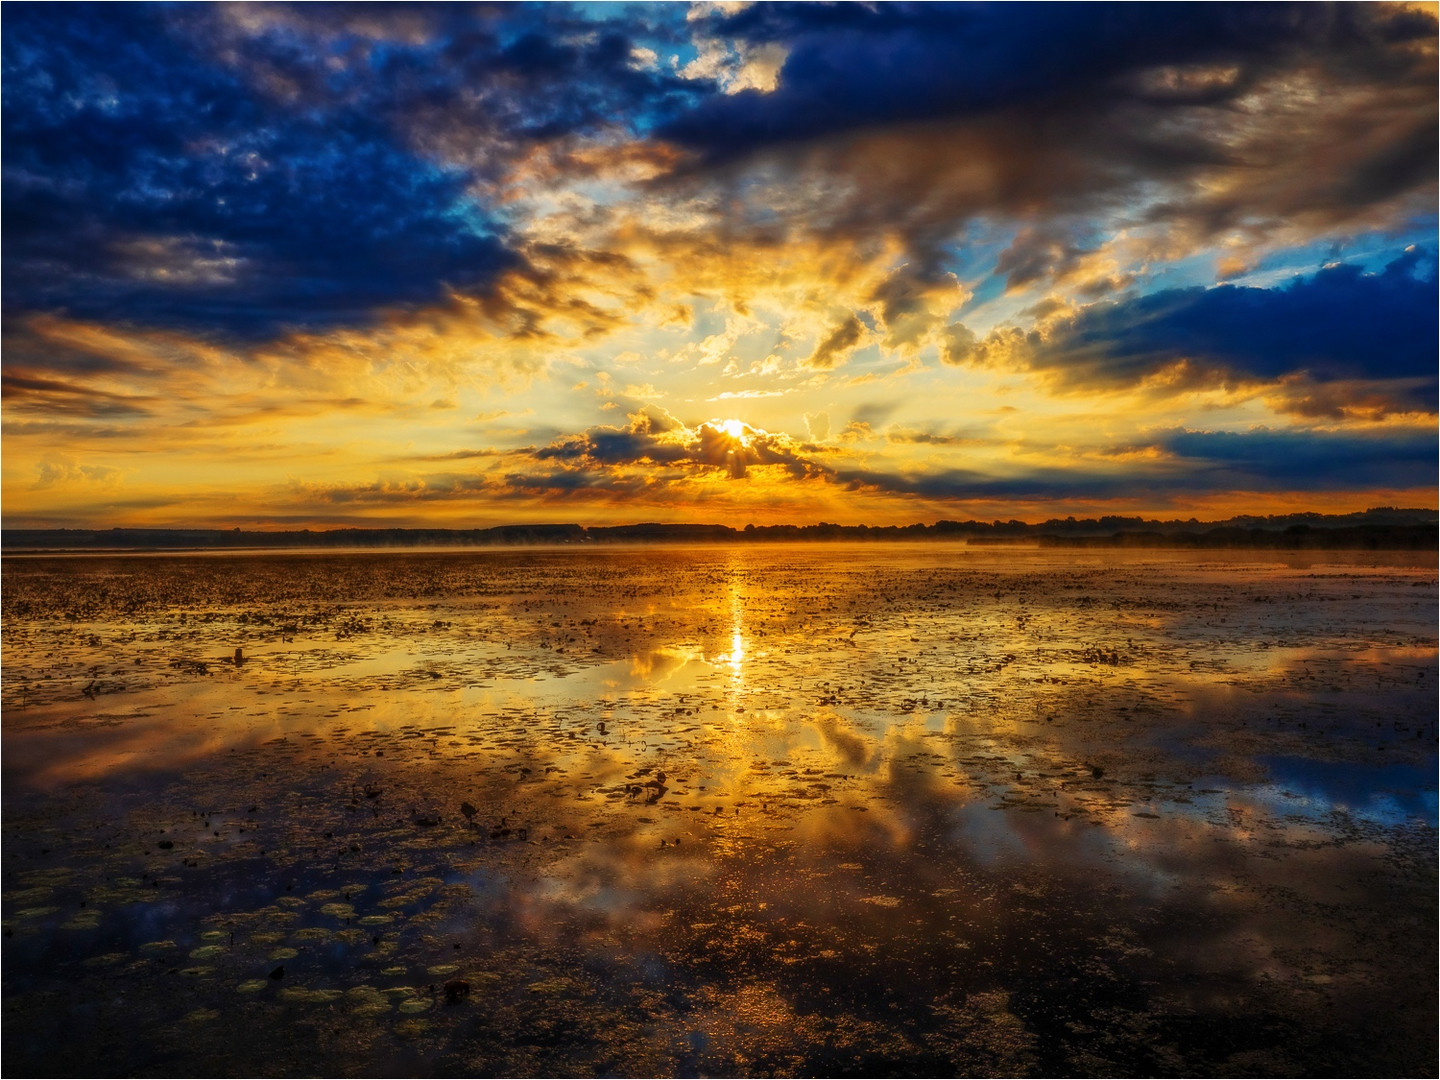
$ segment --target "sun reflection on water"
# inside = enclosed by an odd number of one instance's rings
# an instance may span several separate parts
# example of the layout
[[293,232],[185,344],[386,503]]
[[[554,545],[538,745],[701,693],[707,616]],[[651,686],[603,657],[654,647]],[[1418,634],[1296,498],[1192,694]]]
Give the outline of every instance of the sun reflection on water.
[[718,658],[727,666],[729,674],[732,711],[744,711],[739,699],[745,689],[744,666],[746,655],[745,610],[744,576],[743,571],[735,560],[729,565],[728,584],[728,597],[730,620],[730,651]]

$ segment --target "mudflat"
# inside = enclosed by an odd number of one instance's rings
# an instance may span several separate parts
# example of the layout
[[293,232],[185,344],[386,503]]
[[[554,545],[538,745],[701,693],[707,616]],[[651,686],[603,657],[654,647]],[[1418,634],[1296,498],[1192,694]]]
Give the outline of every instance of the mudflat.
[[782,546],[11,557],[3,565],[3,1066],[14,1075],[1433,1075],[1436,1067],[1436,562],[1432,553],[1106,552],[823,544]]

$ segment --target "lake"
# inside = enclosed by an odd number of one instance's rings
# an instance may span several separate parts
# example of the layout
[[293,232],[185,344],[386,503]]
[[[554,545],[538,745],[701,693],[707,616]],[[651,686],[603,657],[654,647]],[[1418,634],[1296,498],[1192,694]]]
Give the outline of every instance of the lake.
[[6,557],[3,567],[3,967],[5,1069],[15,1075],[1432,1075],[1436,1066],[1436,562],[1434,553],[1110,552],[897,544]]

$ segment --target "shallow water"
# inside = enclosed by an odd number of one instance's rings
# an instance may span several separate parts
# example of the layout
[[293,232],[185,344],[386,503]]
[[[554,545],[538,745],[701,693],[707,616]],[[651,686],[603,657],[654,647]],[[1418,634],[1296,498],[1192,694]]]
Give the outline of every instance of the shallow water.
[[659,1075],[1155,1075],[1430,1074],[1436,1063],[1436,571],[1433,554],[1063,552],[934,544],[23,558],[4,561],[4,1054],[13,1073]]

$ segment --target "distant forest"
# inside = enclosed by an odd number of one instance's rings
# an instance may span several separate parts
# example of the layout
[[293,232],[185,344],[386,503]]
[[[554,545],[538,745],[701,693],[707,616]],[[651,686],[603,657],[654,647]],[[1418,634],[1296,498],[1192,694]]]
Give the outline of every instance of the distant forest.
[[726,525],[648,523],[614,526],[584,526],[577,524],[518,524],[479,529],[361,528],[274,531],[197,529],[5,530],[1,538],[6,552],[268,548],[467,547],[660,543],[748,543],[866,541],[965,541],[974,545],[1033,545],[1061,547],[1437,550],[1437,511],[1386,507],[1341,515],[1311,513],[1240,517],[1211,522],[1108,516],[1095,519],[1052,519],[1035,525],[1015,520],[990,522],[941,520],[929,525],[877,526],[832,524],[747,526],[740,530]]

